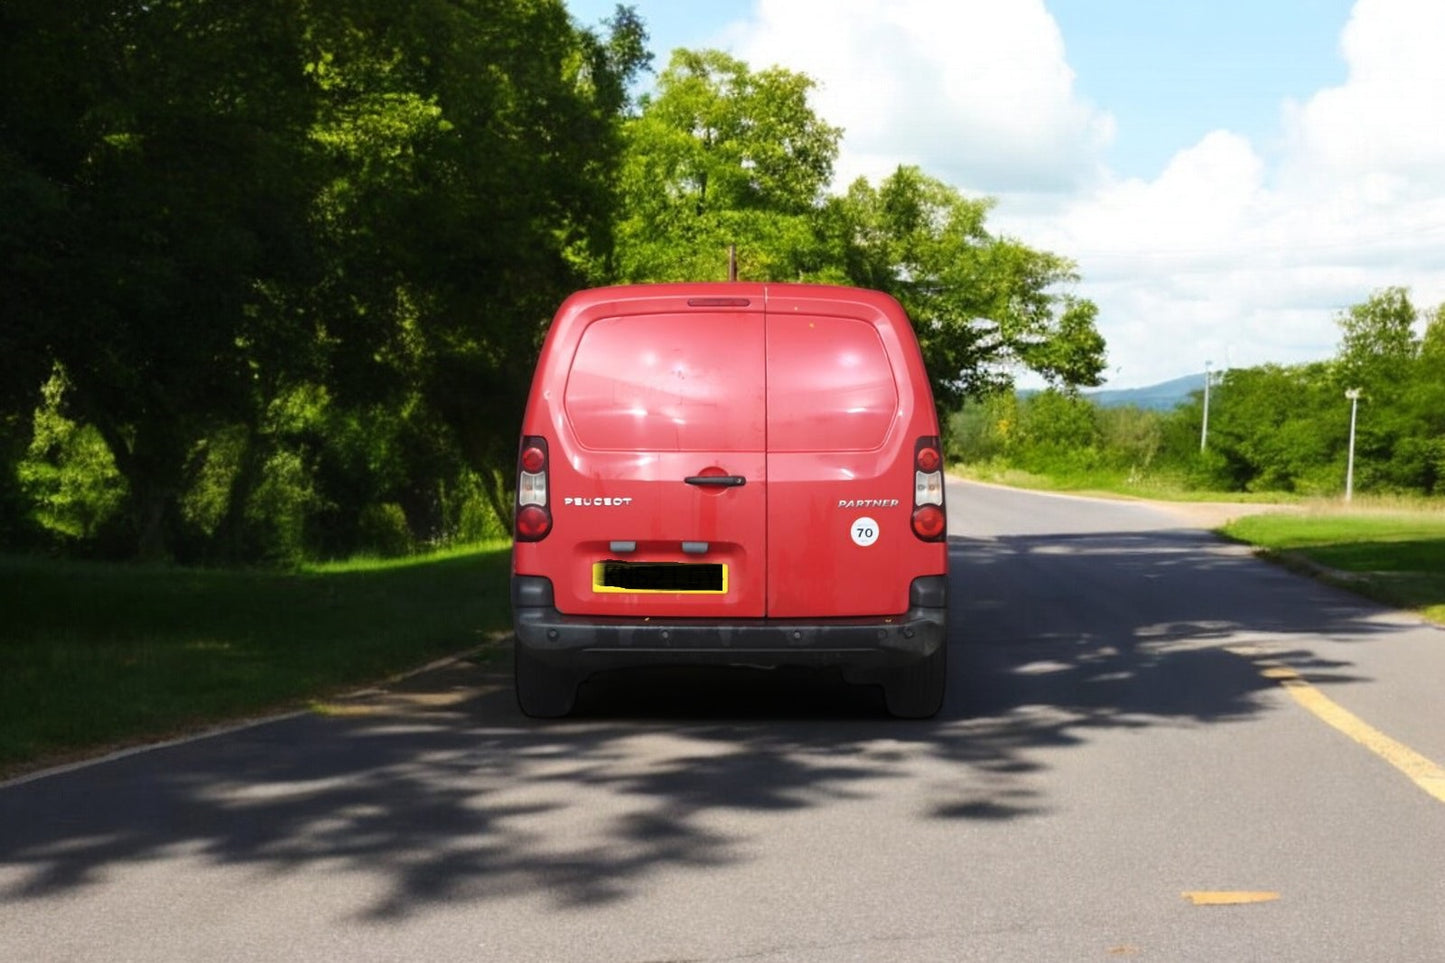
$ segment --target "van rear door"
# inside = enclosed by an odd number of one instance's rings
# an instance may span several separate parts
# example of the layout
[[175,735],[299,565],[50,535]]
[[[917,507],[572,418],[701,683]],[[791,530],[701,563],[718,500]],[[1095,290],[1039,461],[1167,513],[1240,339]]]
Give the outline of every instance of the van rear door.
[[662,289],[647,298],[595,303],[564,323],[582,326],[575,353],[566,362],[558,431],[565,456],[554,458],[551,481],[556,525],[540,548],[569,573],[555,584],[557,608],[567,614],[630,617],[758,618],[766,615],[766,455],[765,337],[762,288],[730,285],[727,298],[698,296],[696,290]]
[[867,292],[837,290],[836,296],[781,286],[770,289],[767,320],[768,498],[768,614],[780,618],[887,615],[908,610],[911,576],[937,568],[928,548],[913,535],[910,522],[914,486],[913,451],[920,424],[935,424],[934,412],[917,410],[918,382],[924,375],[906,318],[892,301]]

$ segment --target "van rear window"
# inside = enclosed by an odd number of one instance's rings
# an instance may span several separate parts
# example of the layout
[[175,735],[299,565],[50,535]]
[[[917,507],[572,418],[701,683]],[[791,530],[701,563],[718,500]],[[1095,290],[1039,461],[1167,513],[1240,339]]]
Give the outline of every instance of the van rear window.
[[564,407],[581,445],[596,450],[639,451],[762,451],[765,445],[763,316],[759,313],[710,313],[703,315],[641,315],[599,320],[589,325],[578,344],[565,389]]
[[876,328],[869,322],[850,318],[796,315],[769,315],[767,338],[768,370],[768,447],[775,451],[865,451],[879,448],[884,442],[899,406],[899,392],[887,352]]

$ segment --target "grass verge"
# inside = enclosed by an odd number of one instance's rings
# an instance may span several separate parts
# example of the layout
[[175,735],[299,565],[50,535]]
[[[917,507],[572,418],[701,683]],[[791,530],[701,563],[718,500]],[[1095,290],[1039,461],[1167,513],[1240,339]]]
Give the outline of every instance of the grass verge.
[[170,736],[198,727],[293,707],[488,643],[509,627],[508,544],[494,543],[427,557],[314,566],[289,573],[118,565],[0,556],[0,776],[108,748]]
[[1445,623],[1445,511],[1384,512],[1335,511],[1288,515],[1259,515],[1240,518],[1221,529],[1225,535],[1255,546],[1284,563],[1309,569],[1347,588],[1390,605],[1414,610],[1434,621]]
[[1179,478],[1161,474],[1139,475],[1101,470],[1068,474],[1036,474],[1002,464],[984,462],[951,465],[950,472],[962,478],[1030,490],[1068,493],[1080,495],[1187,502],[1216,502],[1273,504],[1297,502],[1301,500],[1297,495],[1277,492],[1221,492],[1188,488]]

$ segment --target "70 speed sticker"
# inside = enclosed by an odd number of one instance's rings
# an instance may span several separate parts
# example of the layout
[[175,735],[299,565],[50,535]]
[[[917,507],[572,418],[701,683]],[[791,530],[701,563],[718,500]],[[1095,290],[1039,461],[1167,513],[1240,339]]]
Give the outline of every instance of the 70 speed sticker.
[[876,520],[870,517],[864,516],[856,519],[850,524],[850,535],[854,543],[861,547],[870,547],[877,541],[879,534],[879,526]]

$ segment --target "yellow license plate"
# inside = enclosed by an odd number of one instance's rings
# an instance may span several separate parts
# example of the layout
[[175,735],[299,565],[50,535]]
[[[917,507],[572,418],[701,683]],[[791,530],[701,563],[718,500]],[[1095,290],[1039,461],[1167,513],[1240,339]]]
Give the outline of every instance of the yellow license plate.
[[636,562],[606,560],[593,563],[592,573],[593,591],[599,593],[719,595],[727,593],[728,577],[728,566],[722,563]]

